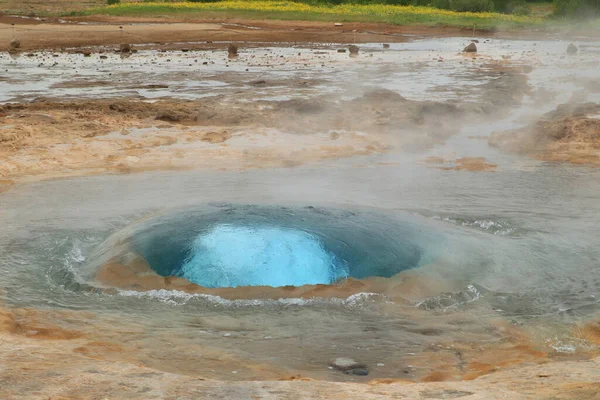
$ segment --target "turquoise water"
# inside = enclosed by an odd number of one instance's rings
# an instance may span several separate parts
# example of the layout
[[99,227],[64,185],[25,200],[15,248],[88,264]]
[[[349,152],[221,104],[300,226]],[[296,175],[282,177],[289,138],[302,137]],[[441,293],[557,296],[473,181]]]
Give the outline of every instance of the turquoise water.
[[189,257],[185,262],[173,275],[182,277],[207,288],[247,286],[300,286],[310,284],[329,284],[348,277],[348,269],[344,262],[336,259],[335,255],[325,249],[319,239],[303,231],[274,227],[258,227],[218,225],[206,233],[201,234],[193,241]]

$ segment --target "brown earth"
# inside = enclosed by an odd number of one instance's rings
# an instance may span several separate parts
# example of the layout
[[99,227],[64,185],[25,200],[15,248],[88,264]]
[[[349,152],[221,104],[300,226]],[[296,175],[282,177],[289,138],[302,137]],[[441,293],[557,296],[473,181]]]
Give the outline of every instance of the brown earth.
[[506,132],[500,132],[492,134],[489,139],[489,144],[509,152],[528,155],[539,160],[547,161],[568,162],[574,164],[583,164],[596,165],[600,164],[600,104],[592,103],[563,104],[553,111],[546,114],[538,121],[522,129]]
[[[427,164],[437,165],[434,167],[443,170],[467,171],[476,172],[494,172],[498,166],[487,162],[484,157],[464,157],[453,160],[447,160],[443,158],[435,156],[430,156],[423,161]],[[441,166],[441,164],[451,164],[451,166]]]
[[[202,352],[199,359],[176,348],[160,350],[165,358],[151,359],[157,349],[148,348],[144,341],[146,333],[130,322],[91,315],[81,311],[45,311],[0,308],[0,339],[2,343],[0,378],[0,397],[10,399],[93,399],[116,398],[150,399],[201,398],[265,398],[316,399],[320,398],[365,399],[400,398],[423,399],[595,399],[600,391],[600,358],[588,360],[550,363],[546,353],[535,348],[522,330],[500,322],[494,328],[501,339],[496,342],[480,343],[459,342],[438,344],[415,356],[412,362],[416,365],[431,365],[430,372],[420,379],[367,379],[362,383],[347,383],[320,381],[268,365],[254,362],[239,356],[226,355],[215,349],[196,347]],[[201,376],[193,368],[199,362],[223,370],[245,368],[256,377],[247,381],[231,381],[226,383]]]
[[[42,19],[28,19],[0,15],[0,51],[8,49],[13,36],[11,24],[15,24],[15,35],[21,42],[21,50],[55,49],[75,47],[85,47],[118,45],[122,43],[146,43],[151,48],[169,44],[169,48],[180,48],[184,42],[194,42],[193,48],[226,48],[228,43],[214,43],[212,42],[269,43],[386,43],[403,42],[420,37],[454,37],[458,36],[471,37],[473,33],[473,28],[464,28],[437,26],[405,26],[377,23],[348,22],[336,27],[333,22],[303,21],[252,20],[235,18],[224,18],[222,13],[214,14],[207,12],[201,17],[178,16],[174,17],[120,17],[100,16],[78,17],[46,17]],[[478,37],[515,38],[526,38],[534,40],[545,40],[549,38],[547,32],[538,31],[523,31],[477,32]],[[562,36],[582,34],[575,32],[565,33],[561,32]]]
[[[17,103],[0,105],[0,156],[0,178],[6,181],[26,176],[51,177],[104,172],[128,172],[152,169],[187,168],[210,168],[229,169],[289,166],[325,159],[382,152],[392,146],[410,149],[425,149],[442,142],[454,133],[457,116],[482,112],[448,103],[410,101],[393,92],[378,89],[352,100],[335,102],[326,97],[307,100],[292,100],[279,102],[261,101],[233,103],[216,99],[190,101],[166,99],[151,103],[133,99],[113,99],[64,101],[41,98],[29,103]],[[263,145],[248,147],[249,142]]]
[[[472,30],[463,30],[455,28],[410,27],[368,23],[348,23],[341,27],[336,27],[331,23],[300,21],[259,21],[217,18],[195,19],[126,18],[120,17],[84,17],[67,19],[71,23],[57,23],[56,18],[48,18],[43,21],[6,17],[0,17],[0,51],[9,49],[9,44],[13,37],[13,31],[10,24],[14,23],[16,36],[21,42],[21,50],[54,49],[69,47],[82,47],[116,45],[123,43],[144,43],[156,46],[177,42],[194,42],[194,48],[226,48],[228,43],[211,43],[227,41],[241,42],[284,43],[337,43],[404,42],[410,39],[405,35],[434,36],[452,36],[472,34]],[[190,45],[176,44],[169,47],[174,48]],[[93,23],[84,25],[80,22]],[[124,25],[122,32],[119,27]]]

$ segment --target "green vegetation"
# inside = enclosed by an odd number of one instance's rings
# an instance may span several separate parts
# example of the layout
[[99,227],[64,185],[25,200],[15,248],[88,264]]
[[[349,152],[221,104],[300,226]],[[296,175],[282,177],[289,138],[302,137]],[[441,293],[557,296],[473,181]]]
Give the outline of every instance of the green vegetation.
[[[294,1],[314,6],[333,6],[343,4],[372,5],[385,5],[408,6],[407,5],[432,7],[462,12],[489,12],[512,13],[513,9],[519,8],[518,15],[526,15],[529,13],[522,11],[530,8],[524,0],[294,0]],[[226,0],[176,0],[172,1],[158,0],[143,0],[143,2],[176,2],[185,1],[195,3],[209,3],[225,1]]]
[[108,5],[111,5],[120,4],[120,0],[108,0],[106,1]]
[[[540,24],[542,19],[529,16],[502,14],[486,11],[490,0],[435,0],[439,1],[449,1],[457,11],[452,10],[410,5],[370,4],[311,4],[307,2],[296,2],[285,0],[226,0],[215,2],[149,2],[127,3],[88,10],[80,14],[90,15],[97,14],[120,16],[173,16],[185,18],[217,18],[221,17],[255,19],[305,20],[324,21],[332,21],[381,22],[402,25],[428,25],[465,27],[483,30],[494,30],[501,27],[510,29],[528,27]],[[483,4],[477,12],[457,12],[465,8],[460,4],[474,1]]]
[[555,15],[557,16],[581,18],[588,19],[600,16],[600,0],[554,0],[555,10]]

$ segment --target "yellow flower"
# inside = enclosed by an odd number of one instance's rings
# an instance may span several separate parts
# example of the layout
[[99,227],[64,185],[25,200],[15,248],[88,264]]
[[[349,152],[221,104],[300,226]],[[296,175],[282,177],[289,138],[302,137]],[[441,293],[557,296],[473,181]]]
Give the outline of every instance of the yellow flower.
[[387,17],[401,16],[417,18],[421,16],[439,18],[442,22],[445,18],[468,17],[466,18],[533,24],[542,22],[540,18],[485,12],[459,12],[428,7],[416,6],[402,6],[382,4],[370,4],[366,5],[356,4],[325,5],[312,5],[284,0],[227,0],[218,2],[179,2],[175,3],[169,2],[143,3],[124,3],[108,6],[111,9],[133,9],[137,7],[144,10],[156,8],[179,10],[218,11],[252,11],[275,12],[299,12],[311,14],[321,14],[345,16],[358,16],[363,15]]

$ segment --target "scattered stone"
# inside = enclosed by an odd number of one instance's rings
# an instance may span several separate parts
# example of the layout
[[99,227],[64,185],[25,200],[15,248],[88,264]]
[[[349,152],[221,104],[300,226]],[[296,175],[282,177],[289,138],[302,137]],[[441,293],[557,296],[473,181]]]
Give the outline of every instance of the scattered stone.
[[339,27],[343,26],[343,23],[334,23],[334,26]]
[[238,48],[237,46],[233,44],[229,44],[228,49],[228,55],[230,58],[235,57],[238,55]]
[[84,51],[83,53],[84,57],[91,57],[91,53],[92,54],[90,51]]
[[572,43],[568,45],[567,50],[566,49],[567,54],[576,54],[578,52],[578,48]]
[[383,48],[388,49],[390,48],[390,45],[386,43],[384,43],[383,46]]
[[377,363],[377,367],[382,367],[386,365],[383,363]]
[[105,59],[109,58],[105,55],[100,55],[99,59],[100,58],[101,59]]
[[334,361],[330,363],[330,366],[334,368],[347,374],[362,375],[360,376],[368,375],[368,369],[366,365],[358,362],[350,358],[346,357],[338,357]]
[[20,40],[16,39],[13,39],[10,43],[10,47],[14,49],[20,48],[21,44]]
[[355,45],[350,45],[349,48],[350,55],[358,55],[359,51],[359,47]]
[[126,43],[122,43],[121,45],[120,43],[120,49],[119,49],[121,53],[127,53],[131,52],[131,45]]
[[364,368],[358,368],[356,369],[351,370],[348,372],[354,375],[365,376],[369,375],[368,374],[368,370]]
[[181,51],[185,53],[189,52],[190,50],[186,48],[182,48]]
[[340,53],[345,53],[346,51],[346,49],[338,49],[337,52]]
[[473,53],[477,52],[477,48],[475,44],[476,43],[471,43],[463,49],[463,52],[472,53]]

